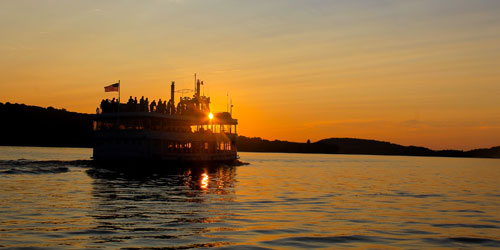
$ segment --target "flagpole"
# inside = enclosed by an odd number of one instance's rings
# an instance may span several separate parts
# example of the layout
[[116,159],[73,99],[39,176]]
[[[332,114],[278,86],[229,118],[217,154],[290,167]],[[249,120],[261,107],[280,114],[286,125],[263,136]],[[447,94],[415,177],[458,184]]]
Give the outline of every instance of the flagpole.
[[118,90],[119,94],[118,103],[120,103],[120,95],[121,88],[120,84],[121,86],[120,81],[119,79],[118,84]]
[[118,114],[120,111],[120,100],[121,92],[120,79],[118,82],[118,90],[119,94],[118,99]]

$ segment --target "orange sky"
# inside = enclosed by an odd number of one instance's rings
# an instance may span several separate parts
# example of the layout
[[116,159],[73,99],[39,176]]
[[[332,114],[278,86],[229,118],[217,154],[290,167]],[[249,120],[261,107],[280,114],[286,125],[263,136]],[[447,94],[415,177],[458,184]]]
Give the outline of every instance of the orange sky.
[[435,149],[467,149],[500,145],[500,1],[436,0],[410,1],[271,1],[195,0],[51,1],[5,0],[0,2],[0,101],[63,108],[74,111],[93,113],[102,98],[112,98],[115,94],[103,92],[103,86],[122,80],[122,100],[131,96],[147,96],[151,99],[169,98],[169,83],[175,79],[178,88],[192,88],[194,71],[206,82],[205,93],[213,97],[212,109],[225,111],[227,90],[233,99],[234,113],[240,124],[238,132],[242,135],[293,141],[317,140],[332,137],[351,137],[383,140],[405,145],[425,146]]

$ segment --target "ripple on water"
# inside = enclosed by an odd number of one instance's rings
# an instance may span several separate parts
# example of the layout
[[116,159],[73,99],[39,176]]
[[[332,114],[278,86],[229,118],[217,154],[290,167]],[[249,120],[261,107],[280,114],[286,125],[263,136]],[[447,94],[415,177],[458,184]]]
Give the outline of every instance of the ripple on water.
[[480,214],[484,214],[484,212],[479,210],[467,209],[461,209],[459,210],[436,210],[439,212],[443,212],[447,213],[447,212],[464,213],[469,213]]
[[267,245],[276,246],[283,246],[298,247],[306,249],[312,248],[327,247],[336,244],[363,243],[387,243],[396,239],[375,236],[359,235],[342,235],[340,236],[312,236],[290,237],[281,238],[273,240],[260,242]]
[[254,250],[268,250],[272,248],[267,248],[258,246],[250,245],[236,245],[232,246],[228,246],[216,248],[219,250]]
[[455,228],[459,227],[468,228],[483,228],[496,229],[500,228],[500,227],[494,225],[484,224],[461,224],[463,223],[448,224],[444,223],[446,224],[430,224],[435,227],[450,228]]
[[369,196],[379,196],[398,197],[402,197],[421,198],[425,198],[440,197],[444,197],[444,195],[440,194],[418,194],[402,191],[396,191],[393,193],[379,193],[369,194]]
[[452,246],[456,246],[471,245],[487,247],[500,247],[500,241],[498,240],[490,239],[486,238],[464,237],[449,237],[445,238],[427,238],[422,240],[438,245],[447,246],[447,247]]

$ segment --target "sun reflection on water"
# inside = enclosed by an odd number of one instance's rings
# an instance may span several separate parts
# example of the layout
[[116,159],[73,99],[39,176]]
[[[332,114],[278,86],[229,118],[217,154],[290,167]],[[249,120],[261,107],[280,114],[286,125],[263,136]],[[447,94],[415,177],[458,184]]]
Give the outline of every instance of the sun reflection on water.
[[200,187],[205,190],[208,188],[209,181],[209,177],[207,173],[202,173],[201,178],[202,176],[201,183]]

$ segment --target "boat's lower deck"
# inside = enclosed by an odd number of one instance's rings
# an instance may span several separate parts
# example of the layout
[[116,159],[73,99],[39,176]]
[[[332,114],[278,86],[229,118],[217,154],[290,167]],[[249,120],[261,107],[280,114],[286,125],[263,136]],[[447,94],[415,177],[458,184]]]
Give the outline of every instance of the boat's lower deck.
[[235,137],[231,135],[213,134],[176,133],[143,131],[120,131],[116,132],[110,131],[95,133],[93,156],[94,160],[158,160],[173,161],[196,162],[220,162],[236,160],[237,156]]

